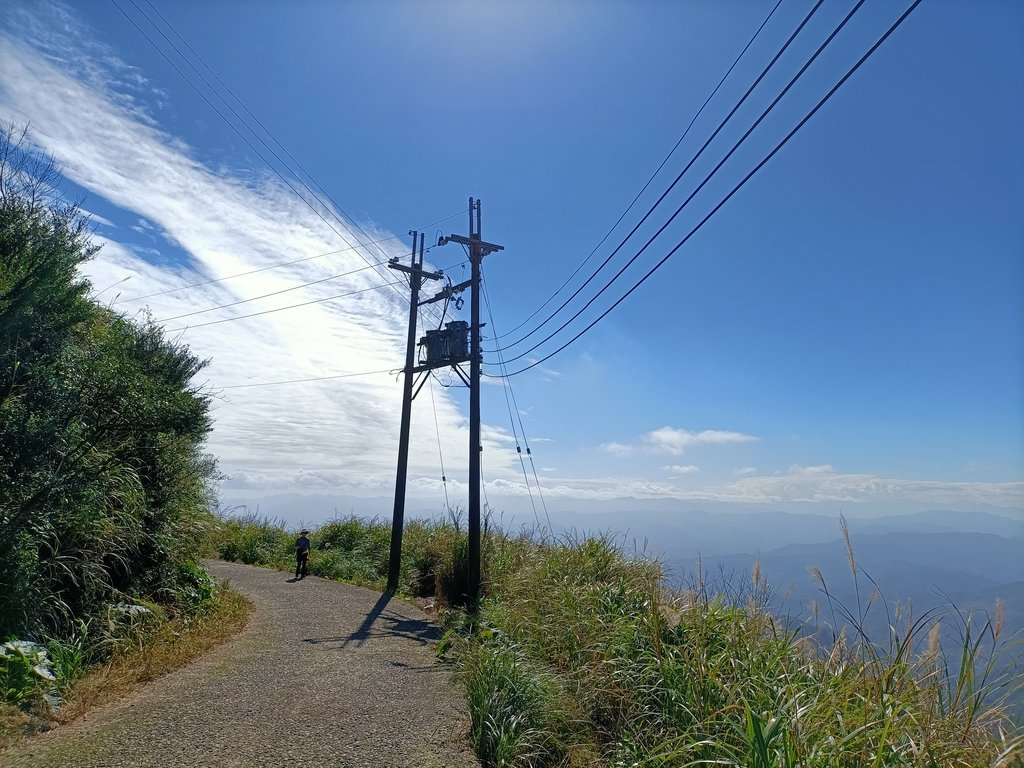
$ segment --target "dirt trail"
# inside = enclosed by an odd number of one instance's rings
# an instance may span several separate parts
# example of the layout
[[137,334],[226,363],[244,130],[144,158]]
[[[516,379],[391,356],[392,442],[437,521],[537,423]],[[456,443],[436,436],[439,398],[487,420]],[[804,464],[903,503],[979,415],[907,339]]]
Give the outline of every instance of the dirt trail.
[[449,670],[437,664],[433,653],[438,631],[416,607],[362,588],[314,578],[290,584],[288,574],[231,563],[208,562],[209,569],[251,599],[256,607],[247,629],[192,664],[149,685],[127,699],[94,711],[74,724],[34,738],[12,753],[0,754],[0,766],[92,768],[167,766],[330,766],[349,767],[391,766],[428,767],[479,765],[467,741],[467,721],[459,694],[451,685]]

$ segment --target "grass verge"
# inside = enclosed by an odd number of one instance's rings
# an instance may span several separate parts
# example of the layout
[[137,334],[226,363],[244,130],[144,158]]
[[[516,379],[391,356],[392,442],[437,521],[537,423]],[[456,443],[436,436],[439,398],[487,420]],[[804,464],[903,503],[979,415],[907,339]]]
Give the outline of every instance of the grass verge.
[[190,616],[180,616],[164,622],[147,634],[143,641],[118,647],[107,662],[86,672],[64,694],[61,706],[55,712],[40,704],[27,712],[11,704],[0,703],[0,752],[28,737],[71,722],[94,708],[129,695],[143,684],[157,679],[195,660],[214,647],[230,639],[245,627],[251,614],[251,604],[245,597],[229,588],[221,587],[200,612]]

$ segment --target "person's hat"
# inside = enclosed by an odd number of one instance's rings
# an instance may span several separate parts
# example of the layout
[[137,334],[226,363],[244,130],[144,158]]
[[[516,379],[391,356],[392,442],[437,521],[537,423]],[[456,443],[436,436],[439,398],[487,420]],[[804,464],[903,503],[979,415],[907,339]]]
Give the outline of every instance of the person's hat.
[[309,532],[309,530],[304,528],[300,532],[300,534],[308,534]]

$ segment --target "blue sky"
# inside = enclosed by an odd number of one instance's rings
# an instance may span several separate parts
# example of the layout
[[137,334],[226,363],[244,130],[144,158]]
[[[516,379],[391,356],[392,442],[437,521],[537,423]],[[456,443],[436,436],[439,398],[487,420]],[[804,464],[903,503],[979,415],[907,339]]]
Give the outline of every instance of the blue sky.
[[[543,485],[553,506],[625,497],[840,507],[1024,505],[1024,146],[1024,9],[1018,3],[925,1],[831,101],[651,279],[576,344],[511,382]],[[598,243],[647,180],[775,3],[637,3],[152,3],[338,204],[377,240],[456,214],[471,195],[483,199],[483,236],[506,246],[484,264],[495,319],[485,333],[510,331],[543,303]],[[84,193],[106,248],[89,267],[97,291],[132,276],[100,297],[121,300],[345,247],[340,236],[304,206],[110,2],[51,5],[0,1],[0,118],[31,124],[35,140],[65,165],[70,194]],[[393,483],[401,382],[386,375],[257,388],[237,385],[401,367],[405,316],[398,293],[389,289],[187,331],[181,338],[211,360],[209,382],[223,388],[210,448],[221,457],[227,495],[255,497],[288,491],[387,496]],[[588,323],[668,251],[780,140],[907,6],[869,0],[795,87],[641,259],[580,320]],[[829,0],[639,234],[581,295],[588,300],[703,179],[854,4]],[[671,182],[811,8],[810,1],[785,0],[637,205],[581,272],[588,276]],[[464,495],[466,393],[433,386],[438,428],[427,391],[415,402],[412,489],[427,500],[439,498],[438,433],[454,498]],[[157,320],[244,299],[366,266],[350,251],[278,270],[117,306],[132,313],[147,303]],[[526,496],[501,386],[484,387],[485,471],[495,503],[518,509]],[[386,277],[366,272],[187,320],[194,323],[370,288]],[[144,0],[117,2],[160,45],[164,44],[139,10],[160,21]],[[428,254],[435,267],[462,261],[452,245]],[[582,326],[577,322],[522,361],[550,352]],[[389,256],[406,254],[407,237],[381,244]],[[464,216],[439,225],[446,232],[464,232]]]

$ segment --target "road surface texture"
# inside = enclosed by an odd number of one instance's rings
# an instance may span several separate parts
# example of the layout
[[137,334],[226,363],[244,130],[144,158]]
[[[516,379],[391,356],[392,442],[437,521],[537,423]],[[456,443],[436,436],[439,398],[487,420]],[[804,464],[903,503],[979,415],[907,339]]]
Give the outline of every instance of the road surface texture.
[[253,601],[255,608],[250,623],[238,636],[186,667],[148,685],[122,701],[97,709],[74,723],[26,741],[14,752],[0,755],[0,766],[47,768],[135,768],[177,766],[243,767],[334,766],[341,768],[399,766],[414,768],[479,765],[467,740],[468,723],[463,702],[451,683],[449,671],[436,663],[434,653],[438,630],[418,608],[365,589],[311,577],[296,583],[286,573],[212,560],[207,567]]

